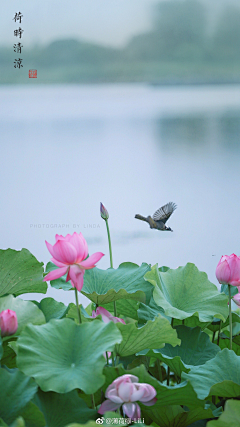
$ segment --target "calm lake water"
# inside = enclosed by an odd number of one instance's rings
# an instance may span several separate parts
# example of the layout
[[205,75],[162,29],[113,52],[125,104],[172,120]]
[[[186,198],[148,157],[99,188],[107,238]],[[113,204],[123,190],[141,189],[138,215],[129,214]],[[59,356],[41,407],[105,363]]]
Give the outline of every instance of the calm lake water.
[[[164,265],[174,268],[193,262],[201,270],[206,272],[210,280],[216,284],[215,269],[221,255],[235,253],[240,255],[239,215],[240,203],[240,86],[158,87],[143,85],[121,85],[77,86],[18,86],[0,87],[0,129],[1,151],[0,161],[1,191],[1,221],[0,225],[1,247],[19,250],[23,247],[28,248],[38,260],[47,263],[50,259],[44,240],[54,243],[55,234],[65,234],[81,231],[88,242],[90,254],[100,250],[107,255],[97,265],[104,270],[109,267],[108,244],[105,223],[99,216],[99,202],[103,201],[110,214],[109,224],[112,238],[114,268],[126,261]],[[134,218],[135,214],[150,215],[170,200],[179,206],[167,223],[175,232],[160,232],[149,228],[148,224]],[[57,291],[50,288],[47,295],[67,303],[75,300],[72,292]],[[42,299],[44,295],[27,294],[24,299]]]

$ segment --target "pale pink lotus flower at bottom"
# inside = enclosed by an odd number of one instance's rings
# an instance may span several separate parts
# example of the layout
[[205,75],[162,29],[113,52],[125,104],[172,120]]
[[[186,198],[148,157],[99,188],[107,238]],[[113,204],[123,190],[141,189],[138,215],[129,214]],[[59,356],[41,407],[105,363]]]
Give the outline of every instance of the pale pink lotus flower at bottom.
[[98,411],[101,415],[108,411],[114,411],[121,407],[126,415],[133,420],[135,418],[139,419],[141,416],[141,410],[139,406],[135,401],[141,401],[145,406],[150,406],[155,404],[157,400],[155,396],[157,395],[156,391],[154,387],[148,384],[142,383],[138,383],[139,379],[135,376],[130,374],[126,374],[120,377],[119,377],[110,384],[106,391],[105,395],[107,398],[107,400],[103,402]]
[[99,252],[93,254],[87,258],[88,252],[88,248],[87,243],[82,234],[74,232],[73,235],[68,234],[64,237],[61,235],[56,234],[55,238],[56,242],[53,246],[46,241],[46,245],[53,258],[51,260],[58,268],[48,273],[43,280],[48,281],[55,280],[63,276],[67,273],[66,281],[71,281],[72,286],[76,288],[80,292],[83,286],[83,278],[86,269],[91,269],[96,267],[96,263],[105,255],[103,253]]

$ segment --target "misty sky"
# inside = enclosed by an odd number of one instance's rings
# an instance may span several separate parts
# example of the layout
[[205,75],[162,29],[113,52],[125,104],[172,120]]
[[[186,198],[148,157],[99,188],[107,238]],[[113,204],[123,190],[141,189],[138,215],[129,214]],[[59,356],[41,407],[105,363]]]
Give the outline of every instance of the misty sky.
[[[12,19],[16,12],[21,12],[24,16],[21,27],[24,31],[21,41],[23,45],[46,44],[57,39],[66,38],[75,38],[107,45],[118,46],[122,46],[134,35],[146,31],[151,28],[152,17],[154,12],[153,7],[157,2],[165,0],[67,0],[59,2],[59,0],[13,0],[9,1],[2,1],[1,6],[0,45],[10,45],[20,40],[13,35],[13,30],[20,27]],[[233,3],[238,4],[240,0],[201,0],[211,11],[211,15],[215,16],[219,8],[222,4]]]
[[20,27],[12,19],[16,12],[20,12],[24,15],[21,26],[24,31],[22,38],[22,44],[28,45],[38,43],[47,43],[50,41],[61,38],[72,38],[83,39],[109,45],[123,45],[133,35],[151,28],[151,7],[158,0],[70,0],[59,2],[59,0],[43,0],[39,1],[33,0],[12,0],[7,2],[1,2],[1,35],[0,44],[5,45],[15,43],[16,38],[13,34],[13,30]]

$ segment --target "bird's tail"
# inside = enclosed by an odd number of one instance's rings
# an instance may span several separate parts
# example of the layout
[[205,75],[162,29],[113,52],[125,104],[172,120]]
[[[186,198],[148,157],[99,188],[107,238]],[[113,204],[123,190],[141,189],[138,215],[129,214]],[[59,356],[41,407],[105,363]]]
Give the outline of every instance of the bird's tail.
[[141,220],[148,222],[148,219],[147,218],[142,216],[138,214],[137,215],[136,213],[135,218]]

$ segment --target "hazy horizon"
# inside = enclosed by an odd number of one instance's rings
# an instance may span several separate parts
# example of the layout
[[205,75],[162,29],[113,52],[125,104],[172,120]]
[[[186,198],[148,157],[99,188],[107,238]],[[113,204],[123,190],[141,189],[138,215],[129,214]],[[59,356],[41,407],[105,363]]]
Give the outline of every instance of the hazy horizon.
[[[151,29],[154,10],[154,5],[160,2],[170,0],[120,0],[92,0],[84,1],[70,0],[66,3],[62,2],[43,0],[37,5],[26,0],[12,0],[11,4],[6,2],[1,5],[1,31],[0,46],[11,46],[16,40],[13,34],[14,29],[18,28],[19,24],[13,21],[14,14],[20,11],[23,15],[21,27],[24,31],[21,41],[26,47],[38,45],[46,45],[56,40],[63,39],[74,39],[107,46],[119,47],[123,47],[133,36]],[[223,6],[232,4],[239,5],[239,0],[212,0],[210,4],[207,0],[198,0],[206,6],[209,13],[210,22],[214,22],[219,12]]]

